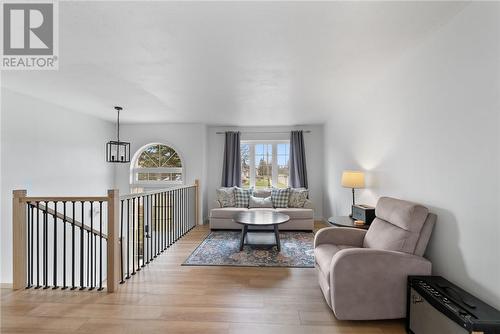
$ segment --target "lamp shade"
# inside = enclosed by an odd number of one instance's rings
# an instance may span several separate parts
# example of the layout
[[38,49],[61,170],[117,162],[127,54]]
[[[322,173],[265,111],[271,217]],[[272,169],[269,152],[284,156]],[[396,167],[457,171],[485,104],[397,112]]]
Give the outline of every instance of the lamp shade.
[[343,187],[350,188],[364,188],[365,186],[365,182],[364,173],[359,171],[344,171],[342,175],[342,178],[341,183]]

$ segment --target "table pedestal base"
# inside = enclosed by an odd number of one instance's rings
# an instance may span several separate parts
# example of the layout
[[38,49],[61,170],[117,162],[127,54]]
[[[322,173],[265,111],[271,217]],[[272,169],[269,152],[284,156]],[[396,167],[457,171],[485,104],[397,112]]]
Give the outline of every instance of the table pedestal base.
[[[273,246],[277,246],[278,253],[280,250],[281,252],[279,233],[278,225],[274,225],[274,231],[251,231],[253,230],[248,231],[248,226],[243,224],[240,240],[240,251],[242,251],[245,244],[245,239],[247,245],[255,246],[259,247]],[[274,234],[273,241],[270,240],[270,233]]]

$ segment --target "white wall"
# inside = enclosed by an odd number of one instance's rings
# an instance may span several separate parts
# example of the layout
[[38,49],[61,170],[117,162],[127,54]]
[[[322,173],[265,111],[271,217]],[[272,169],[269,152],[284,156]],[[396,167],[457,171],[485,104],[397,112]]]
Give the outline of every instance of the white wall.
[[105,162],[105,144],[114,133],[114,124],[93,117],[62,108],[56,105],[6,90],[2,88],[1,115],[1,218],[1,283],[12,283],[12,201],[12,189],[27,189],[29,195],[38,196],[63,195],[105,195],[107,190],[113,187],[113,171],[111,166]]
[[[184,165],[185,181],[186,184],[193,184],[196,179],[199,179],[201,184],[201,192],[204,193],[205,186],[205,176],[206,170],[205,166],[206,142],[206,126],[202,124],[177,124],[173,123],[165,124],[160,123],[158,124],[122,124],[120,128],[120,139],[131,142],[131,155],[147,144],[154,143],[162,143],[173,147],[180,155]],[[116,184],[119,189],[121,194],[126,194],[130,192],[130,164],[117,164],[115,178]],[[202,215],[206,217],[206,201],[202,195]]]
[[469,5],[449,23],[401,56],[400,61],[388,68],[383,77],[367,78],[376,84],[370,87],[360,85],[357,100],[337,99],[338,106],[325,127],[325,178],[325,214],[348,214],[350,205],[350,191],[340,187],[340,176],[343,169],[362,169],[367,171],[370,181],[369,189],[360,191],[359,202],[374,204],[380,195],[392,196],[423,203],[439,216],[427,254],[434,264],[434,273],[442,275],[500,309],[500,291],[497,286],[500,281],[500,181],[500,142],[499,138],[500,88],[500,3],[474,3]]
[[[216,134],[216,132],[231,131],[242,131],[242,140],[278,140],[289,139],[290,135],[286,132],[297,129],[311,130],[311,133],[304,133],[304,139],[306,150],[306,160],[308,172],[308,180],[310,192],[310,197],[315,207],[315,219],[323,219],[323,152],[323,125],[304,125],[306,126],[286,127],[208,127],[207,132],[208,139],[207,164],[207,190],[208,208],[214,208],[216,199],[216,189],[221,186],[223,156],[224,148],[224,135]],[[275,131],[286,133],[262,133],[254,134],[244,133],[251,131],[257,132],[264,131],[272,132]]]

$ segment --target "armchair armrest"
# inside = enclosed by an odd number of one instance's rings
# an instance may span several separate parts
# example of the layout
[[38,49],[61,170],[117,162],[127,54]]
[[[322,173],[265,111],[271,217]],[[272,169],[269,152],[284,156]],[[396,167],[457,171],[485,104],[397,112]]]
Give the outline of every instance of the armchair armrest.
[[432,263],[423,257],[401,252],[363,248],[353,248],[339,251],[333,257],[330,269],[330,279],[332,303],[335,313],[339,319],[361,320],[399,318],[406,317],[406,309],[407,277],[411,275],[431,275]]
[[339,227],[328,227],[320,229],[316,234],[314,241],[314,248],[321,244],[329,243],[330,244],[341,245],[345,245],[357,247],[362,247],[364,238],[367,230],[360,229]]

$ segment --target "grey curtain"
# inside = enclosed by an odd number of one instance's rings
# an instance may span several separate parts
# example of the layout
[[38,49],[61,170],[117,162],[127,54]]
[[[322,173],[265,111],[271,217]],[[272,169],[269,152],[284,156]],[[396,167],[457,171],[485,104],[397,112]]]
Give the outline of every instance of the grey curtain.
[[223,163],[222,186],[223,187],[241,186],[241,164],[240,141],[240,132],[225,132],[225,143]]
[[303,137],[303,131],[291,131],[290,144],[289,169],[289,185],[294,188],[299,188],[301,187],[308,188],[307,173],[306,163],[304,142]]

